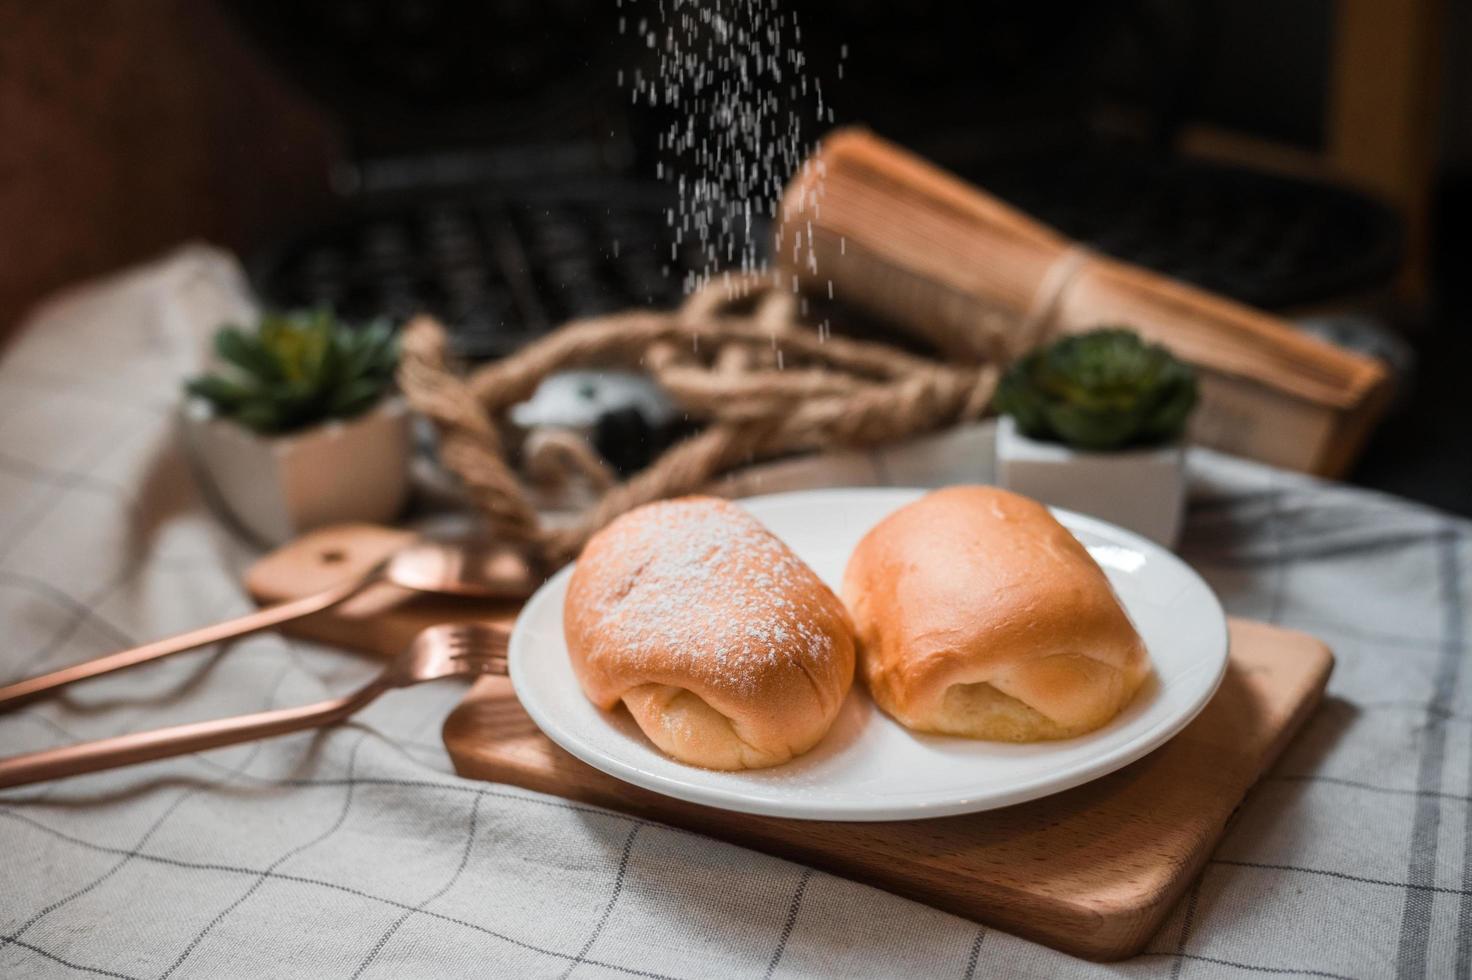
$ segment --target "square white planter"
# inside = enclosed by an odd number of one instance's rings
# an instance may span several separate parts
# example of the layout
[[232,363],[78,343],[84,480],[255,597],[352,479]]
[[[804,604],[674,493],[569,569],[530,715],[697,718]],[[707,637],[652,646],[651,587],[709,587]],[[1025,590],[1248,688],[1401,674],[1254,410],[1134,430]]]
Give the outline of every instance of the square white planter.
[[998,485],[1044,503],[1094,516],[1138,533],[1172,549],[1179,537],[1184,510],[1186,483],[1183,445],[1179,443],[1152,449],[1101,452],[1077,451],[1061,444],[1033,440],[1021,434],[1010,416],[999,419],[996,449]]
[[213,501],[249,534],[267,545],[279,545],[315,527],[344,522],[388,522],[400,515],[408,496],[411,447],[410,417],[403,399],[389,398],[355,419],[331,422],[303,431],[275,437],[259,435],[229,420],[215,416],[209,404],[199,399],[186,399],[181,414],[183,432],[196,475]]

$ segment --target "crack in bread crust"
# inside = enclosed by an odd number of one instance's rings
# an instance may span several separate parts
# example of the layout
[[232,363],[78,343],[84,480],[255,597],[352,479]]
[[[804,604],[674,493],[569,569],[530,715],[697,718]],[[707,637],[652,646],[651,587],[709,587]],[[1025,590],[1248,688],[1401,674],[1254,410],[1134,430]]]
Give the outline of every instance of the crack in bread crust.
[[940,710],[933,719],[937,733],[993,740],[1021,742],[1070,738],[1078,732],[1067,728],[1016,698],[1004,693],[988,682],[968,684],[956,684],[947,689]]
[[789,746],[786,755],[779,756],[769,750],[762,750],[743,737],[736,722],[687,689],[664,684],[644,684],[629,690],[621,700],[641,729],[662,751],[677,758],[686,758],[694,747],[709,769],[735,770],[773,765],[786,761],[795,754]]

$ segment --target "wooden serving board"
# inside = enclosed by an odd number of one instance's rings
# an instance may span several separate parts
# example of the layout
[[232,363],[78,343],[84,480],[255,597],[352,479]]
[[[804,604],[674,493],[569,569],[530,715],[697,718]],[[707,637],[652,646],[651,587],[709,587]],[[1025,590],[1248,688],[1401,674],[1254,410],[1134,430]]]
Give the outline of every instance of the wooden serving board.
[[672,799],[629,785],[588,766],[551,743],[524,713],[505,678],[480,679],[444,725],[443,738],[459,774],[571,798],[715,836],[882,888],[1077,955],[1107,961],[1139,953],[1207,859],[1235,809],[1318,702],[1334,660],[1325,645],[1308,635],[1242,620],[1231,622],[1232,661],[1219,692],[1196,720],[1165,746],[1129,767],[1067,792],[997,811],[913,822],[843,823],[786,820],[732,813]]
[[[1231,661],[1220,690],[1200,716],[1164,747],[1116,773],[1063,793],[1014,807],[966,816],[909,822],[847,823],[796,821],[736,814],[678,801],[621,782],[578,761],[544,737],[521,708],[505,678],[484,678],[475,684],[444,725],[444,741],[458,772],[465,777],[506,783],[610,808],[728,840],[855,879],[1080,956],[1103,960],[1122,959],[1142,950],[1210,854],[1236,808],[1317,704],[1334,662],[1328,647],[1309,635],[1244,620],[1231,620]],[[375,588],[350,604],[295,624],[294,634],[387,656],[397,653],[422,626],[459,619],[507,621],[515,617],[514,606],[415,596],[391,587]],[[407,540],[407,532],[360,526],[313,534],[262,560],[248,575],[249,588],[262,602],[296,598],[366,566]]]

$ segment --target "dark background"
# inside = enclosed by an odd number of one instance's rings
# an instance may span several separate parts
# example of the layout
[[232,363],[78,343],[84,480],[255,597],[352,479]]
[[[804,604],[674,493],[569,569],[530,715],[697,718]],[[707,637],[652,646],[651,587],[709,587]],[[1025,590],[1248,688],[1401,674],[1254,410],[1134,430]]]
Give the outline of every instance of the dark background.
[[[604,263],[615,227],[598,215],[626,205],[632,215],[662,192],[651,184],[658,113],[632,109],[613,76],[648,56],[616,18],[653,13],[648,0],[502,0],[470,5],[410,0],[56,0],[43,4],[0,0],[0,332],[15,326],[34,299],[59,286],[200,238],[237,250],[268,297],[286,302],[329,296],[393,314],[422,299],[420,244],[393,244],[383,216],[449,228],[469,212],[486,240],[521,237],[530,278],[506,300],[499,282],[469,283],[476,297],[429,294],[449,320],[480,321],[477,343],[514,343],[567,315],[626,300],[673,300],[644,271],[609,276],[604,292],[577,289],[589,262]],[[1284,314],[1339,325],[1348,341],[1394,355],[1403,395],[1353,479],[1472,514],[1472,445],[1462,371],[1472,344],[1464,269],[1472,178],[1471,15],[1464,4],[1379,0],[1125,2],[803,2],[781,4],[801,17],[804,49],[842,121],[864,122],[1102,248]],[[397,292],[365,291],[365,280],[401,283]]]

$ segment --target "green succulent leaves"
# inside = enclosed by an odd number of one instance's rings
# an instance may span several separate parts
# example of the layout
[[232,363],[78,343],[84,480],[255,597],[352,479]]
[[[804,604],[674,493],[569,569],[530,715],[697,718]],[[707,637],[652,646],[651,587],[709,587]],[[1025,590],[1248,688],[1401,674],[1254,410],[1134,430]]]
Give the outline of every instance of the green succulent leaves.
[[191,379],[185,386],[190,394],[207,400],[217,413],[261,434],[280,434],[302,429],[333,419],[347,419],[363,413],[379,401],[392,385],[398,354],[397,340],[387,324],[380,321],[360,328],[349,327],[324,310],[264,316],[254,333],[232,326],[222,327],[215,335],[215,348],[227,370]]
[[1156,445],[1177,439],[1183,431],[1198,396],[1195,372],[1159,344],[1146,344],[1132,329],[1113,327],[1068,336],[1022,357],[1005,373],[993,401],[997,411],[1011,416],[1022,434],[1030,438],[1060,442],[1082,450],[1108,450]]

